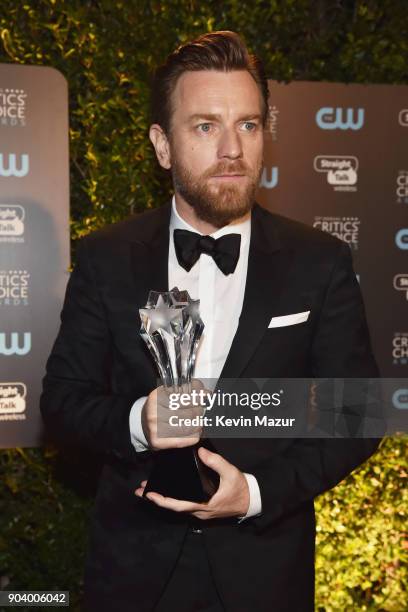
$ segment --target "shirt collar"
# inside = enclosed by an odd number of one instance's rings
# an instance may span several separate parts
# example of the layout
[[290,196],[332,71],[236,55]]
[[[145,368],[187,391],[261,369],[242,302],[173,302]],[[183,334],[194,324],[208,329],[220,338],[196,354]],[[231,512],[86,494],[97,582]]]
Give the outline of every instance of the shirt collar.
[[[230,233],[237,233],[241,235],[241,243],[248,241],[250,235],[251,223],[251,214],[248,214],[243,221],[238,222],[234,221],[210,234],[215,239]],[[184,229],[203,235],[203,234],[186,222],[179,214],[176,207],[175,197],[173,194],[172,201],[172,206],[170,220],[170,231],[172,236],[174,229]]]

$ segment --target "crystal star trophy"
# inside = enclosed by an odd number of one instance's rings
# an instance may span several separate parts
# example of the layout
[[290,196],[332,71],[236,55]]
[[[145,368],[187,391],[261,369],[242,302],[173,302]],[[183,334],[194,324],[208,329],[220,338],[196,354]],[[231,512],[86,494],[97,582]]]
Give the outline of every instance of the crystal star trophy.
[[[187,291],[180,291],[176,287],[168,292],[149,291],[146,307],[139,309],[141,321],[141,334],[156,364],[163,386],[168,393],[184,391],[191,385],[199,342],[204,328],[199,312],[199,300],[192,300]],[[219,482],[218,474],[203,463],[198,456],[199,444],[191,446],[159,450],[154,453],[155,462],[144,491],[144,496],[150,491],[159,493],[167,497],[198,502],[205,502],[215,493]],[[213,451],[210,441],[205,440],[200,443]]]

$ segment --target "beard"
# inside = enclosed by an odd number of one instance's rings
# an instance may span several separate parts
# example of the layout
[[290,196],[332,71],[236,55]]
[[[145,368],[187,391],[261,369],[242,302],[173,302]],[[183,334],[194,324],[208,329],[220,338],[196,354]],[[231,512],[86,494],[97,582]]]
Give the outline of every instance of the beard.
[[[220,228],[243,216],[252,209],[257,188],[259,183],[262,167],[262,160],[252,172],[242,160],[230,161],[224,160],[211,167],[199,176],[194,176],[177,158],[173,151],[171,168],[174,188],[194,210],[198,218],[205,222],[209,223],[215,227]],[[214,176],[227,173],[234,173],[246,175],[245,185],[221,183],[217,186],[208,184],[208,179]]]

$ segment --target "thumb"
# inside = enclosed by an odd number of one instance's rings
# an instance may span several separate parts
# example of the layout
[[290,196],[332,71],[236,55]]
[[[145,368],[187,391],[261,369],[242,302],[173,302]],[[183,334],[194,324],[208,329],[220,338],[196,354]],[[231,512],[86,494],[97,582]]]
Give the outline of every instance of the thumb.
[[220,455],[205,448],[201,446],[198,450],[199,457],[203,462],[203,463],[217,472],[221,476],[227,471],[229,466],[230,466],[229,462]]

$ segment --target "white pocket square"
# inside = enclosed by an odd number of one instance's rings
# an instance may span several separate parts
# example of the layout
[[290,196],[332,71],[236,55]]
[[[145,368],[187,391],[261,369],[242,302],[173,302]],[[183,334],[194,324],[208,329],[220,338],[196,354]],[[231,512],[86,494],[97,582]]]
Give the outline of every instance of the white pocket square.
[[308,318],[311,310],[303,312],[281,316],[273,317],[272,318],[268,326],[268,328],[288,326],[300,323],[306,321]]

